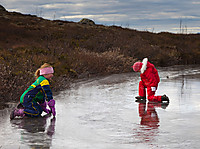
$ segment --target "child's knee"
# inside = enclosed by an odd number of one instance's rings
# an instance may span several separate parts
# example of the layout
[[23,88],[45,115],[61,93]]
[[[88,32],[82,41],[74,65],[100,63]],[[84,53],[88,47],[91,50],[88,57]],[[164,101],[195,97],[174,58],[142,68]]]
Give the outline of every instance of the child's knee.
[[154,100],[154,96],[148,96],[148,101],[153,102]]

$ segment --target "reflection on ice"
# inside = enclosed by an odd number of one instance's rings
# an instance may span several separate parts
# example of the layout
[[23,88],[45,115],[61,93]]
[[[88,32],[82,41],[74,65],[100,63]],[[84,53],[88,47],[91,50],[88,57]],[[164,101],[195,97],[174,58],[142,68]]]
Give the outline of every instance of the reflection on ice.
[[158,103],[148,102],[147,105],[147,109],[146,107],[146,103],[141,103],[137,104],[139,105],[139,116],[141,117],[141,121],[140,123],[141,125],[145,125],[153,128],[159,127],[159,119],[158,115],[156,111],[156,107],[160,107],[161,108],[166,109],[166,107],[167,107],[169,103]]
[[55,96],[57,113],[56,120],[51,117],[44,117],[33,119],[17,119],[13,121],[9,121],[9,107],[5,110],[0,110],[0,148],[66,148],[97,149],[118,148],[122,149],[143,148],[180,148],[184,149],[200,147],[200,133],[199,129],[200,117],[200,97],[199,91],[200,81],[200,67],[191,67],[181,67],[159,68],[159,72],[161,77],[161,82],[157,91],[158,95],[163,93],[168,95],[170,99],[170,105],[165,105],[152,103],[140,104],[135,102],[135,97],[138,93],[138,88],[139,76],[135,73],[121,74],[98,78],[73,84],[70,89],[66,90]]
[[[21,119],[16,119],[11,121],[12,127],[19,129],[21,132],[21,143],[27,145],[31,148],[49,148],[51,147],[52,137],[54,133],[55,129],[55,120],[57,119],[53,118],[51,120],[50,117],[50,115],[44,115],[46,116],[35,118],[28,118],[28,117]],[[47,126],[47,120],[48,120],[50,119],[50,123]]]

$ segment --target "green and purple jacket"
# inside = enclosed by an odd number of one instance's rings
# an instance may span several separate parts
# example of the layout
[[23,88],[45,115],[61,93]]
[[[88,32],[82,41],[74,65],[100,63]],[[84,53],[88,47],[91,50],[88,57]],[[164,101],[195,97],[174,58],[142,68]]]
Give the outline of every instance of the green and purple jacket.
[[34,83],[30,86],[29,87],[21,96],[20,99],[20,103],[34,102],[38,103],[36,102],[42,103],[46,100],[47,101],[51,101],[49,100],[53,99],[52,92],[50,88],[50,85],[48,80],[43,76],[39,76]]

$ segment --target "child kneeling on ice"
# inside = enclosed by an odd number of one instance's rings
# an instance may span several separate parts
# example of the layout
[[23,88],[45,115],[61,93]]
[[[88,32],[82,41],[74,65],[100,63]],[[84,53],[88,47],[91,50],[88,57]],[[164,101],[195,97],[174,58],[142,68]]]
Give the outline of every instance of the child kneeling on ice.
[[155,96],[155,93],[157,89],[158,85],[158,84],[160,81],[160,80],[157,69],[154,66],[154,65],[149,62],[147,58],[144,58],[142,62],[136,62],[132,67],[135,72],[141,72],[140,77],[141,77],[141,81],[139,83],[139,96],[135,97],[137,99],[136,102],[146,102],[146,90],[147,88],[148,99],[149,101],[156,102],[169,102],[169,98],[165,95],[161,96]]
[[[47,114],[52,113],[55,118],[56,113],[55,110],[55,100],[53,99],[52,92],[50,88],[49,80],[53,77],[54,70],[53,69],[49,64],[46,63],[40,67],[35,73],[36,81],[22,94],[20,98],[20,102],[23,106],[23,108],[17,109],[17,108],[12,111],[10,117],[11,120],[15,118],[17,116],[22,117],[26,116],[31,117],[39,117],[42,113],[43,111],[47,113]],[[47,109],[47,105],[46,101],[48,102],[48,106],[49,106],[51,110]]]

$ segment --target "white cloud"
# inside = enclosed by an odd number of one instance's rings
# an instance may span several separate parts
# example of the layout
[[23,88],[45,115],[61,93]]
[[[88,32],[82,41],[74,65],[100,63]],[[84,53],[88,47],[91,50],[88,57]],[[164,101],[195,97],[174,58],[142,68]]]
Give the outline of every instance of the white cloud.
[[100,0],[96,1],[92,0],[50,0],[46,1],[36,0],[1,0],[1,4],[9,11],[15,11],[27,14],[36,14],[48,19],[54,19],[53,15],[56,16],[56,19],[61,19],[73,21],[77,21],[83,18],[89,18],[94,20],[101,24],[113,24],[114,21],[116,25],[126,24],[125,22],[131,25],[133,24],[137,27],[150,28],[154,28],[167,29],[172,30],[172,25],[177,25],[181,19],[191,20],[187,22],[187,27],[192,26],[199,23],[200,15],[200,11],[199,6],[200,2],[197,0],[192,1],[184,0],[136,0]]
[[[95,15],[73,15],[73,16],[62,16],[62,17],[60,17],[61,19],[80,19],[80,18],[92,18],[95,17]],[[97,15],[96,16],[97,16]]]
[[106,14],[104,15],[80,15],[66,16],[59,17],[62,19],[76,19],[87,18],[91,18],[89,19],[95,18],[95,20],[108,22],[109,21],[113,20],[118,21],[120,21],[120,18],[124,17],[127,15],[119,14]]
[[40,7],[48,9],[62,9],[60,8],[64,9],[62,8],[75,7],[80,7],[78,8],[83,7],[84,7],[85,4],[81,3],[74,3],[76,4],[72,3],[56,3],[54,4],[45,4],[40,6]]
[[196,2],[192,2],[192,4],[197,5],[199,5],[200,3],[200,2],[194,1]]

